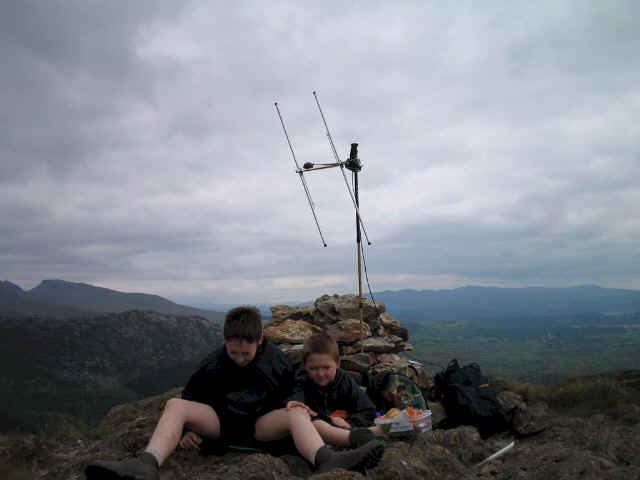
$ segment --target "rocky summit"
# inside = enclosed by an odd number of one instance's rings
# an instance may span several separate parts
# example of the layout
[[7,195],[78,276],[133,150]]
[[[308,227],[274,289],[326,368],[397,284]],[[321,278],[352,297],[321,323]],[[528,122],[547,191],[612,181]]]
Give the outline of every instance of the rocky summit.
[[[465,426],[447,430],[428,431],[412,438],[390,439],[380,464],[374,469],[361,473],[336,470],[317,476],[318,479],[356,479],[361,478],[405,480],[430,479],[446,480],[473,479],[640,479],[640,424],[630,425],[615,420],[605,413],[586,418],[555,415],[543,402],[527,406],[522,397],[512,392],[502,392],[502,399],[513,405],[518,404],[528,420],[547,429],[538,435],[515,441],[515,446],[500,458],[479,465],[482,461],[515,440],[507,434],[501,434],[482,440],[475,427]],[[21,437],[0,448],[0,455],[4,461],[24,462],[30,465],[32,477],[44,480],[83,479],[83,469],[89,461],[97,459],[123,459],[144,448],[167,399],[180,393],[179,388],[162,395],[115,407],[108,414],[99,429],[86,436],[66,434],[63,439],[44,436]],[[233,452],[205,456],[193,450],[179,450],[166,461],[161,470],[162,480],[289,480],[307,478],[313,475],[311,467],[298,455],[271,456],[263,453]]]
[[[337,469],[314,477],[312,467],[298,455],[273,456],[262,452],[232,451],[207,455],[191,450],[178,450],[166,461],[161,470],[162,480],[291,480],[312,477],[322,479],[356,479],[361,478],[405,480],[430,479],[446,480],[471,479],[640,479],[640,439],[639,406],[630,403],[623,411],[603,411],[595,415],[583,416],[560,414],[546,403],[504,388],[499,395],[507,407],[518,406],[519,432],[540,432],[532,436],[515,438],[509,433],[498,434],[483,440],[475,426],[462,426],[446,430],[431,430],[414,436],[388,439],[384,455],[377,468],[358,473]],[[429,389],[433,378],[424,369],[411,365],[399,354],[411,348],[408,342],[408,331],[388,314],[383,304],[364,300],[361,325],[359,298],[352,295],[326,295],[317,299],[313,306],[292,307],[281,304],[272,308],[273,317],[265,329],[265,335],[289,354],[294,364],[299,364],[302,344],[305,338],[315,332],[328,331],[338,339],[344,367],[356,376],[371,371],[400,371],[409,373],[423,388]],[[5,468],[7,478],[36,478],[44,480],[81,480],[87,462],[98,459],[115,460],[127,458],[145,447],[167,400],[180,395],[181,389],[177,388],[163,394],[112,408],[97,428],[86,431],[69,428],[43,435],[30,435],[0,439],[0,475],[4,465],[24,465],[14,472]],[[637,387],[639,376],[617,375],[607,379],[621,388]],[[429,402],[435,422],[444,417],[444,409],[436,402]],[[485,459],[513,442],[513,447],[504,454],[490,461]]]

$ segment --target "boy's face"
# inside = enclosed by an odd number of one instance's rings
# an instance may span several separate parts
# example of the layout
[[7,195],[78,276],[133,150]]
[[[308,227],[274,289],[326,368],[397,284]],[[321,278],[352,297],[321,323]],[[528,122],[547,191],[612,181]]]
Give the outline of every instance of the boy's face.
[[257,350],[263,339],[261,336],[257,342],[251,343],[243,339],[235,339],[225,340],[224,342],[228,356],[238,365],[241,367],[248,365],[255,357]]
[[304,366],[307,373],[314,383],[320,386],[325,386],[335,379],[337,369],[339,366],[339,362],[336,362],[330,354],[321,354],[317,353],[315,354],[311,354],[307,359]]

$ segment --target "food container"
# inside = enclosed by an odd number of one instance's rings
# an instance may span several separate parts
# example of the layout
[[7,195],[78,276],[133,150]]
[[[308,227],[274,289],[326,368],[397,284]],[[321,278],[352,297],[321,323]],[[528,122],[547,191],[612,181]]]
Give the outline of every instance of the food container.
[[393,418],[389,418],[382,416],[376,418],[375,422],[386,435],[393,436],[400,436],[409,434],[426,432],[432,428],[431,411],[427,410],[423,411],[420,415],[409,416],[405,409],[400,416]]
[[375,424],[379,426],[382,432],[390,436],[403,435],[412,433],[414,428],[412,423],[406,420],[402,419],[392,419],[384,417],[377,417],[375,420]]
[[425,432],[432,429],[432,413],[430,410],[426,410],[420,416],[410,417],[410,421],[412,422],[414,430],[419,433]]

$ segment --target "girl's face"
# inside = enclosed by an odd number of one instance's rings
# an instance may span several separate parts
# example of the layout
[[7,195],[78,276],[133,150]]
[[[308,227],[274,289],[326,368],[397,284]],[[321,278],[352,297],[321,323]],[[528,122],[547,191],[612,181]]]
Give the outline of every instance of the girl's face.
[[331,355],[315,353],[310,355],[307,359],[304,366],[307,373],[314,383],[320,386],[325,386],[335,379],[336,373],[339,366],[339,362],[336,362]]
[[262,343],[263,339],[262,336],[257,342],[251,343],[241,339],[237,339],[225,340],[225,346],[229,357],[239,366],[243,367],[249,364],[255,357],[258,347]]

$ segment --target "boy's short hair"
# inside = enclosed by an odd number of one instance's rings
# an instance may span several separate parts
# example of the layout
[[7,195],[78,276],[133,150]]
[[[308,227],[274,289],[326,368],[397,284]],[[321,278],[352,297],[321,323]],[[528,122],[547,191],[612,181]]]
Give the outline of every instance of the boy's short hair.
[[313,354],[329,354],[338,364],[340,360],[339,346],[335,339],[326,333],[318,333],[310,336],[305,339],[303,349],[303,364],[307,362],[308,357]]
[[250,343],[257,343],[262,336],[262,316],[260,312],[256,307],[250,306],[239,306],[231,310],[226,314],[223,331],[224,341],[235,339],[244,340]]

